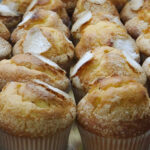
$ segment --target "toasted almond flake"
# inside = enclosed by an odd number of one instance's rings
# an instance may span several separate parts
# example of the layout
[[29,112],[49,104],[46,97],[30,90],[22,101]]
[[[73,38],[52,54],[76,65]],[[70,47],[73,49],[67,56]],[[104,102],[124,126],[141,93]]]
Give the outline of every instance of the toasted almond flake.
[[72,44],[72,41],[69,40],[68,37],[66,37],[65,33],[64,36],[67,42],[71,44]]
[[105,17],[106,17],[113,22],[119,25],[123,25],[120,20],[119,17],[108,14],[106,14]]
[[10,7],[6,5],[0,4],[0,15],[5,16],[13,16],[11,17],[15,16],[19,16],[19,14],[15,11],[11,9],[10,8]]
[[[40,85],[42,85],[51,90],[52,91],[53,91],[63,96],[68,99],[71,99],[71,97],[66,93],[57,88],[54,87],[42,81],[35,79],[32,81]],[[73,100],[72,99],[72,101],[73,101]]]
[[38,0],[32,0],[32,1],[29,6],[28,5],[27,11],[29,11],[37,4]]
[[136,10],[138,10],[143,6],[144,0],[132,0],[131,2],[131,6],[132,10],[138,11]]
[[89,51],[84,54],[84,55],[72,69],[71,69],[70,73],[71,77],[75,76],[78,71],[81,67],[92,59],[94,55]]
[[51,48],[51,44],[50,43],[42,33],[39,28],[32,28],[32,29],[28,31],[26,38],[23,44],[23,47],[24,53],[39,54],[46,52],[47,50]]
[[144,72],[141,66],[139,65],[141,64],[139,64],[133,59],[132,58],[128,52],[124,51],[123,52],[123,53],[127,61],[136,71],[140,73]]
[[24,17],[22,21],[23,22],[21,22],[17,25],[20,26],[24,25],[27,21],[31,19],[34,13],[34,11],[30,12],[28,12]]
[[92,17],[92,13],[90,11],[86,11],[81,14],[83,15],[79,15],[79,17],[75,23],[74,24],[72,28],[72,32],[75,32],[80,29],[82,25],[89,21]]
[[57,64],[49,59],[47,59],[47,58],[40,55],[34,54],[35,58],[36,57],[45,63],[55,68],[55,69],[60,70],[64,72],[66,72],[64,70],[60,68]]
[[103,4],[107,1],[105,0],[88,0],[89,2],[97,4]]
[[139,57],[139,53],[138,55],[135,50],[136,50],[136,44],[135,43],[132,39],[128,38],[130,39],[116,39],[113,43],[113,47],[117,49],[119,49],[123,51],[127,51],[128,53],[133,59],[138,60],[140,56]]

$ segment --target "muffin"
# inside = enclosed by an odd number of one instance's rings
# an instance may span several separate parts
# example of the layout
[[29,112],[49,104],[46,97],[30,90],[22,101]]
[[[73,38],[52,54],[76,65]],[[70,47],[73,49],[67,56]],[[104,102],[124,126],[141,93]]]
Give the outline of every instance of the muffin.
[[9,40],[10,36],[10,33],[6,26],[4,25],[2,21],[0,21],[0,37],[4,38],[5,40]]
[[[133,8],[137,10],[134,11],[136,11],[136,15],[134,17],[127,21],[125,25],[129,33],[135,38],[137,38],[143,31],[144,30],[148,28],[150,21],[149,23],[150,18],[149,15],[150,1],[146,0],[145,1],[143,0],[139,0],[139,2],[137,3],[137,1],[133,0],[129,3],[133,3],[134,2]],[[140,7],[135,7],[135,3],[136,3],[141,5],[138,6]]]
[[70,76],[74,90],[74,91],[76,98],[77,102],[78,101],[86,94],[93,84],[102,79],[114,76],[128,76],[141,83],[144,84],[146,83],[146,77],[145,73],[140,65],[134,60],[129,56],[127,52],[119,50],[109,47],[99,47],[91,51],[89,51],[85,53],[85,54],[71,70],[70,72]]
[[93,13],[92,15],[91,11],[85,11],[85,12],[78,16],[78,17],[77,21],[73,24],[72,28],[71,32],[72,30],[72,35],[74,39],[75,43],[79,43],[78,42],[80,39],[85,29],[90,25],[94,25],[100,22],[101,21],[106,21],[113,22],[119,25],[124,25],[121,22],[119,17],[118,16],[114,16],[108,13],[101,12]]
[[12,47],[9,42],[4,39],[0,37],[0,60],[7,58],[10,58],[12,50]]
[[49,11],[41,9],[36,9],[36,10],[29,12],[27,12],[24,16],[23,20],[22,21],[13,32],[11,36],[11,39],[13,43],[17,42],[20,38],[24,36],[25,33],[29,30],[34,27],[52,27],[57,29],[64,33],[68,38],[70,34],[69,31],[69,29],[65,26],[60,18],[55,12],[51,11]]
[[21,16],[20,15],[17,11],[15,7],[2,4],[0,4],[0,21],[2,21],[11,32],[17,25],[20,21],[21,20]]
[[117,10],[110,0],[95,0],[97,1],[93,0],[78,0],[77,5],[74,12],[73,16],[73,20],[75,21],[77,20],[79,15],[80,15],[86,11],[90,11],[93,13],[91,14],[99,12],[108,13],[115,16],[118,16],[118,12]]
[[78,105],[77,110],[77,116],[78,124],[84,147],[87,150],[92,150],[90,149],[99,150],[142,150],[148,150],[150,134],[150,100],[146,88],[141,84],[129,78],[113,77],[115,78],[109,78],[102,80],[91,88],[86,96],[82,99]]
[[32,2],[27,9],[27,11],[32,11],[37,8],[40,8],[41,9],[54,11],[58,14],[65,24],[68,25],[70,22],[70,20],[68,16],[67,12],[65,8],[65,4],[60,0],[43,0],[45,1],[41,0],[33,0]]
[[14,150],[32,149],[33,150],[65,150],[67,145],[68,139],[69,134],[71,126],[75,118],[76,110],[74,101],[70,97],[69,95],[63,92],[58,89],[38,80],[34,80],[35,83],[30,82],[26,83],[16,82],[9,82],[3,89],[0,94],[0,132],[1,143],[2,149],[9,150],[13,149]]
[[100,46],[108,46],[116,48],[121,50],[126,51],[130,54],[131,57],[137,61],[139,61],[140,57],[139,55],[139,51],[134,40],[129,36],[124,27],[121,26],[115,23],[106,21],[98,21],[100,22],[94,25],[91,25],[86,28],[82,34],[80,42],[77,45],[75,49],[76,54],[77,58],[81,58],[85,52],[86,52]]
[[8,82],[14,81],[17,82],[24,82],[31,81],[35,79],[41,80],[42,81],[53,86],[62,90],[67,91],[69,87],[69,80],[66,76],[66,72],[53,62],[49,60],[44,57],[38,55],[24,54],[19,54],[21,55],[17,55],[8,60],[4,60],[0,62],[0,89]]
[[17,11],[18,12],[23,15],[26,11],[27,8],[32,1],[33,0],[2,0],[2,4],[4,4],[10,6],[11,8],[15,8]]
[[67,39],[67,38],[63,33],[58,30],[53,28],[43,27],[34,27],[26,33],[26,35],[19,40],[15,45],[13,49],[13,54],[15,55],[19,54],[26,53],[38,54],[52,60],[63,68],[67,70],[70,67],[73,60],[74,54],[74,47],[71,41]]

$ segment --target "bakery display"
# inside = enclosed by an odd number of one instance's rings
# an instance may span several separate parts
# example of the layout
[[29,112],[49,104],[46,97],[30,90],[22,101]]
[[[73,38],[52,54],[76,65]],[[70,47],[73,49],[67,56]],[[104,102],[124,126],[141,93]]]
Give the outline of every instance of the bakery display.
[[[0,135],[3,149],[14,149],[16,150],[21,149],[44,150],[61,150],[59,149],[65,150],[67,146],[70,128],[75,118],[76,113],[76,109],[75,104],[72,98],[67,94],[56,88],[38,80],[33,81],[35,82],[20,83],[22,82],[11,82],[6,85],[0,93],[0,130]],[[7,137],[8,144],[5,142]]]
[[71,64],[73,60],[74,54],[74,47],[72,43],[63,33],[58,30],[53,28],[41,27],[34,27],[26,33],[26,35],[19,40],[16,44],[13,49],[13,54],[15,55],[23,53],[29,53],[38,54],[49,59],[50,59],[62,67],[62,68],[67,69]]
[[53,0],[4,0],[0,1],[0,149],[5,150],[150,150],[150,68],[150,47],[149,8],[150,0]]
[[150,132],[149,134],[150,126],[150,100],[146,88],[141,84],[129,78],[113,77],[115,78],[109,78],[101,81],[93,86],[89,91],[86,96],[82,99],[78,105],[77,110],[77,116],[78,124],[84,147],[87,150],[92,150],[90,149],[99,150],[104,150],[109,149],[116,150],[132,150],[138,150],[136,149],[143,150],[148,149],[149,144],[149,140]]
[[146,75],[144,71],[140,65],[128,55],[128,53],[120,51],[120,50],[109,47],[98,47],[92,51],[88,51],[78,62],[72,69],[71,67],[70,75],[74,89],[75,96],[77,100],[81,100],[82,97],[86,94],[93,84],[103,79],[115,76],[127,76],[134,79],[139,82],[143,84],[147,83],[146,82]]
[[52,27],[57,29],[61,31],[68,37],[69,37],[70,33],[69,34],[69,29],[65,26],[60,18],[55,12],[51,11],[49,11],[41,9],[36,9],[36,10],[29,12],[26,13],[23,18],[22,22],[19,23],[17,27],[13,32],[11,36],[11,39],[13,43],[17,42],[20,38],[24,36],[25,33],[29,30],[34,27]]

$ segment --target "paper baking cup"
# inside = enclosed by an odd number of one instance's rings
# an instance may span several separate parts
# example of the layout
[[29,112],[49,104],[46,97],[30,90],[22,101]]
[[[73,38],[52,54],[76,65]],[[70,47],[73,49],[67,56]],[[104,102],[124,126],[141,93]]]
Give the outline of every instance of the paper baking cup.
[[81,127],[79,127],[79,129],[81,136],[83,144],[84,150],[150,150],[150,132],[147,132],[146,134],[136,137],[132,138],[122,139],[108,138],[100,137],[85,130]]
[[0,150],[66,150],[68,142],[68,139],[71,127],[66,129],[50,137],[41,138],[37,138],[19,137],[10,135],[1,131],[0,132],[0,141],[1,147],[0,145]]

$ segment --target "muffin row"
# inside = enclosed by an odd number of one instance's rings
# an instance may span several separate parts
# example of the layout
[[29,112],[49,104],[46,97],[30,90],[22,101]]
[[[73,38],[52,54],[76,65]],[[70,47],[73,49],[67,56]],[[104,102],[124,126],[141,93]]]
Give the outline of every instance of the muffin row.
[[141,60],[140,55],[139,46],[138,48],[135,41],[127,32],[126,28],[120,20],[120,16],[112,1],[101,1],[79,0],[73,14],[74,24],[72,28],[72,35],[76,46],[75,49],[76,58],[79,60],[75,66],[71,68],[70,75],[76,100],[79,102],[77,106],[77,122],[82,140],[83,146],[85,150],[140,150],[149,150],[150,140],[150,99],[146,88],[147,84],[147,75],[149,68],[149,62],[148,60],[144,62],[143,67],[139,64]]
[[[69,39],[70,33],[69,28],[64,23],[68,24],[69,26],[70,22],[67,12],[72,12],[75,2],[65,1],[65,3],[59,0],[53,1],[11,1],[4,0],[0,6],[3,8],[0,20],[4,23],[2,24],[8,32],[7,35],[3,33],[1,36],[10,42],[13,46],[11,53],[12,58],[0,61],[0,86],[1,90],[0,95],[0,145],[2,149],[9,150],[13,149],[18,150],[24,149],[41,150],[48,150],[50,149],[55,150],[66,149],[67,147],[70,130],[76,116],[76,105],[74,99],[67,94],[70,90],[70,82],[67,76],[67,72],[72,64],[74,55],[74,47],[72,43]],[[16,16],[9,15],[15,13],[16,12]],[[14,5],[15,10],[10,6]],[[4,47],[6,47],[9,43],[7,42]],[[10,37],[10,32],[12,33]]]

